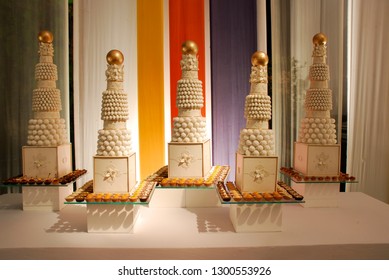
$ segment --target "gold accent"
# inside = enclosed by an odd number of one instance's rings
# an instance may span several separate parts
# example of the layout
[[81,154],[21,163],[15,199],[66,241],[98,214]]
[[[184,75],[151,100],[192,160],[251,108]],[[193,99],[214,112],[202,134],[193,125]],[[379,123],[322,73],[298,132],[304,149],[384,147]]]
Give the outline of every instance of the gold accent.
[[194,41],[188,40],[184,42],[183,41],[182,48],[182,53],[185,54],[191,54],[196,55],[198,52],[198,48],[197,44]]
[[315,34],[312,40],[314,45],[326,45],[327,41],[327,36],[325,34],[321,33],[316,33],[318,34]]
[[267,54],[261,51],[258,51],[254,53],[251,58],[251,62],[253,66],[257,66],[261,65],[262,66],[266,66],[268,63],[268,58]]
[[40,32],[39,32],[38,36],[38,40],[41,42],[46,43],[52,43],[53,41],[53,35],[50,31],[44,30]]
[[113,50],[109,51],[106,57],[108,64],[113,65],[113,64],[117,65],[121,65],[124,61],[124,57],[122,53],[118,50]]

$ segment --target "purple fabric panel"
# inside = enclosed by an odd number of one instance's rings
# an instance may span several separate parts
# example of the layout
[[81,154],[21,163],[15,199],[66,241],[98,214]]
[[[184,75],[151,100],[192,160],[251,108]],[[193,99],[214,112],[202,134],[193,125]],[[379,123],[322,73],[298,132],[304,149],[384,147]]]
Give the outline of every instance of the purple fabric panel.
[[238,147],[240,130],[244,128],[246,123],[244,116],[244,110],[245,98],[249,92],[250,87],[249,80],[251,68],[251,55],[256,51],[257,41],[256,18],[256,0],[211,0],[210,5],[211,37],[211,65],[212,97],[212,122],[213,165],[228,165],[231,167],[230,180],[235,180],[235,153]]

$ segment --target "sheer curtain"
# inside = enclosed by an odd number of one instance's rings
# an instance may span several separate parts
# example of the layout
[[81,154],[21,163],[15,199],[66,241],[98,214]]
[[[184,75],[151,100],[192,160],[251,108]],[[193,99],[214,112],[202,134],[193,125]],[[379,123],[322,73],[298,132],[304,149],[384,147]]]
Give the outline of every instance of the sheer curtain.
[[271,2],[272,18],[272,64],[273,123],[277,141],[277,152],[280,157],[280,166],[292,166],[293,156],[293,144],[296,140],[301,118],[305,117],[304,107],[305,93],[309,86],[308,73],[311,64],[312,46],[312,37],[319,32],[325,33],[328,38],[327,60],[330,70],[330,77],[329,86],[333,92],[333,109],[330,115],[337,120],[338,136],[339,142],[341,137],[341,105],[343,97],[343,29],[344,2],[336,0],[275,0]]
[[57,66],[58,72],[57,88],[61,91],[62,105],[61,117],[67,120],[67,125],[69,129],[69,105],[68,42],[68,2],[64,0],[57,1],[35,0],[21,0],[17,1],[0,1],[0,37],[2,44],[0,50],[0,62],[2,66],[0,73],[0,103],[2,107],[0,130],[0,173],[0,179],[18,175],[22,173],[22,146],[26,145],[28,120],[32,117],[32,91],[36,88],[35,73],[35,65],[39,62],[37,34],[43,29],[50,30],[54,37],[54,62]]
[[[138,121],[137,76],[136,6],[136,0],[74,0],[74,7],[74,119],[76,168],[84,168],[89,171],[93,171],[93,157],[96,153],[97,145],[97,131],[103,127],[103,123],[100,118],[102,93],[106,88],[106,79],[105,75],[106,65],[106,54],[112,49],[119,49],[124,54],[124,89],[128,96],[129,112],[128,128],[131,132],[132,138],[132,149],[138,154],[138,132],[137,125]],[[137,156],[137,166],[139,166],[139,157]]]
[[384,0],[378,0],[368,1],[356,0],[350,2],[349,24],[350,28],[350,48],[349,111],[348,172],[357,176],[359,183],[350,185],[350,190],[361,191],[389,204],[389,147],[388,143],[389,135],[389,113],[388,109],[389,103],[389,55],[388,51],[389,45],[389,40],[387,27],[389,23],[387,15],[389,8],[389,2]]

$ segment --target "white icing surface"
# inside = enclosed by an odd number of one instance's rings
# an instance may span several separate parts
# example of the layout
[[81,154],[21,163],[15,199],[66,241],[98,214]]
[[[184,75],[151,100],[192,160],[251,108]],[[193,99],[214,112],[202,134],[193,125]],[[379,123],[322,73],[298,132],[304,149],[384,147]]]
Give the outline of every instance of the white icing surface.
[[240,140],[238,150],[239,153],[248,156],[272,156],[275,154],[274,147],[275,142],[274,141],[274,135],[272,130],[258,129],[242,129],[240,133]]
[[182,59],[180,63],[182,71],[181,79],[177,83],[177,90],[176,105],[178,109],[178,117],[173,118],[173,125],[171,141],[176,142],[193,143],[207,141],[206,128],[206,119],[201,114],[201,109],[204,105],[204,101],[202,83],[198,78],[198,60],[195,54],[183,54]]
[[56,118],[54,119],[30,119],[29,121],[28,130],[27,145],[36,146],[58,146],[64,144],[68,144],[69,142],[67,138],[67,132],[66,127],[65,120],[60,118]]
[[28,128],[27,145],[34,146],[57,146],[69,143],[67,135],[66,123],[64,119],[60,118],[60,112],[62,109],[60,91],[56,87],[56,81],[58,78],[57,71],[57,67],[53,62],[54,49],[52,43],[46,43],[40,42],[40,47],[39,52],[40,56],[39,63],[36,64],[35,69],[35,78],[37,81],[37,88],[33,90],[32,103],[32,110],[34,113],[34,118],[29,120]]
[[300,126],[298,142],[310,144],[337,144],[336,136],[335,121],[333,118],[304,118],[302,121]]
[[184,142],[188,143],[197,142],[203,142],[206,138],[206,119],[203,117],[175,117],[173,119],[172,142]]
[[127,156],[131,154],[131,135],[129,130],[123,129],[124,130],[119,129],[111,130],[102,129],[98,131],[97,151],[97,155],[102,156]]

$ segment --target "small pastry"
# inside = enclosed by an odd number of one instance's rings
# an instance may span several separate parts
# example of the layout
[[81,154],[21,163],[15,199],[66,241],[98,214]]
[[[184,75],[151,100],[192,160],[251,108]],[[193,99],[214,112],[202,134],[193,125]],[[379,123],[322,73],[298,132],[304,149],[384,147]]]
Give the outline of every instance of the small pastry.
[[269,201],[273,199],[273,196],[269,193],[263,193],[263,196],[266,201]]
[[260,193],[256,192],[253,192],[252,195],[253,196],[255,201],[259,201],[263,199],[263,197]]

